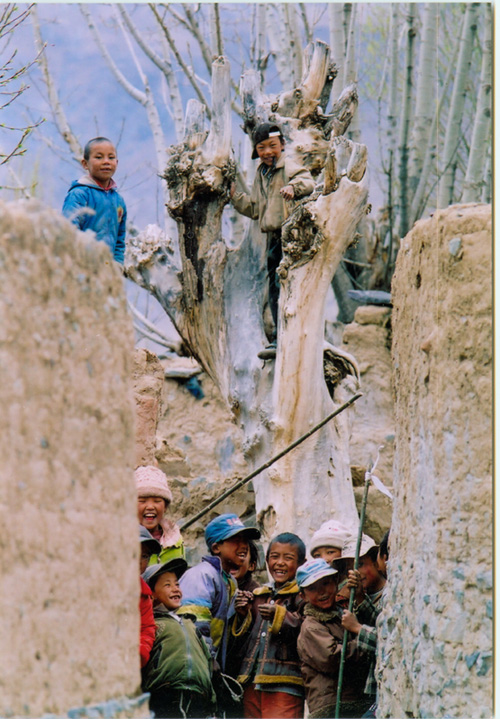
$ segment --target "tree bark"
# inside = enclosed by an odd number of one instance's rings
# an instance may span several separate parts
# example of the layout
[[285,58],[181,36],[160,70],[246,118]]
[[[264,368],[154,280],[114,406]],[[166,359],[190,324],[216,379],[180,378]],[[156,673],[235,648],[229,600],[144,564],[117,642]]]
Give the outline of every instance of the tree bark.
[[410,3],[408,8],[406,57],[405,62],[405,79],[403,92],[402,109],[399,143],[399,236],[404,237],[409,229],[409,199],[408,182],[409,134],[411,118],[411,111],[413,80],[414,48],[415,31],[414,27],[415,15],[417,9],[415,3]]
[[[256,355],[266,342],[263,323],[263,299],[267,283],[264,246],[258,233],[251,232],[238,248],[229,248],[222,237],[221,217],[236,170],[231,159],[230,84],[229,63],[221,57],[214,62],[212,77],[212,121],[209,136],[200,133],[196,113],[191,112],[184,142],[174,148],[165,174],[170,190],[169,210],[179,224],[176,242],[150,228],[135,239],[126,256],[127,274],[152,292],[167,311],[187,346],[215,381],[244,434],[244,453],[253,469],[310,428],[354,392],[354,378],[348,377],[335,387],[332,401],[323,374],[325,307],[328,286],[367,206],[366,148],[330,131],[330,140],[324,136],[325,119],[310,114],[310,110],[328,78],[330,70],[328,47],[317,41],[295,102],[261,96],[259,83],[245,82],[244,111],[250,115],[269,118],[286,125],[290,149],[299,157],[309,129],[299,126],[307,118],[310,134],[322,136],[321,164],[325,165],[325,184],[298,204],[283,227],[283,259],[279,269],[281,280],[276,361],[263,363]],[[349,423],[346,412],[254,480],[257,514],[267,539],[280,530],[295,531],[306,540],[322,521],[334,517],[354,527],[358,522],[351,482],[348,451]]]

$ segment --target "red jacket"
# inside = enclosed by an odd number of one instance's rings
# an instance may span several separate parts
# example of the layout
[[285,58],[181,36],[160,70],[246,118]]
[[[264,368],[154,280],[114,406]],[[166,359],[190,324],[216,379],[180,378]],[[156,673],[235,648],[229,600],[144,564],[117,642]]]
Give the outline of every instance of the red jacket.
[[139,606],[141,619],[140,628],[140,648],[141,668],[145,666],[149,659],[151,650],[155,639],[156,627],[153,612],[152,593],[149,587],[144,580],[140,577],[141,591]]

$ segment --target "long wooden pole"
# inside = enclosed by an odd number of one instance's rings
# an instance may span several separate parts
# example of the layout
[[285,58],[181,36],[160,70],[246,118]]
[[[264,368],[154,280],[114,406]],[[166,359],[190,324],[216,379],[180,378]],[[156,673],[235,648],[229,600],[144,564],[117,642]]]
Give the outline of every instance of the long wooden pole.
[[199,512],[179,527],[183,530],[192,525],[212,509],[238,489],[243,486],[256,476],[280,459],[316,432],[336,416],[346,409],[362,396],[362,393],[357,393],[345,403],[339,407],[307,432],[289,445],[283,450],[266,462],[257,468],[248,475],[234,484]]

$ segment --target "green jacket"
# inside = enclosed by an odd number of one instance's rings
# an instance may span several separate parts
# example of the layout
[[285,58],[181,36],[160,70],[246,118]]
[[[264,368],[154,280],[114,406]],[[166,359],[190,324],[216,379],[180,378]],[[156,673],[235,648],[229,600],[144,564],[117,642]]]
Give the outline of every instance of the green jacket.
[[153,693],[161,689],[187,690],[206,696],[207,702],[215,702],[215,696],[211,681],[212,669],[212,662],[209,650],[192,620],[185,615],[180,617],[167,610],[162,604],[154,609],[157,630],[149,661],[143,669],[142,678],[142,690]]
[[[261,170],[266,167],[262,162],[258,167],[250,196],[242,192],[236,192],[232,199],[232,204],[238,212],[253,219],[258,219],[261,232],[270,232],[281,229],[283,223],[289,215],[295,201],[311,193],[314,189],[315,183],[309,171],[305,168],[286,156],[282,154],[277,162],[274,170],[264,175]],[[288,184],[293,185],[295,196],[294,201],[288,202],[280,195],[280,190]]]

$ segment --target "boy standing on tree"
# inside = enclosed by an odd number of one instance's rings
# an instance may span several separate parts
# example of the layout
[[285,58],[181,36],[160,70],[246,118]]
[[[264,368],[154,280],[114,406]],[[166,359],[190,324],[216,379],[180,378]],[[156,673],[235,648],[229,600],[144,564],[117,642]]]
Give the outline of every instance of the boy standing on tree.
[[278,125],[270,123],[261,123],[255,130],[253,136],[254,149],[252,159],[260,158],[261,162],[257,170],[251,193],[238,192],[234,183],[231,188],[231,196],[232,204],[238,212],[253,219],[258,219],[261,231],[267,234],[267,264],[269,283],[269,304],[274,324],[274,330],[268,347],[257,355],[262,359],[273,359],[276,354],[276,341],[278,310],[279,282],[276,271],[282,257],[281,234],[281,226],[290,214],[287,202],[301,198],[314,191],[315,183],[309,171],[289,158],[284,153],[284,138]]
[[116,150],[113,144],[106,137],[99,137],[89,140],[84,149],[84,156],[81,163],[87,174],[71,184],[63,204],[62,213],[66,217],[82,231],[93,230],[98,241],[104,241],[110,249],[114,259],[123,265],[125,248],[126,218],[127,214],[125,202],[116,189],[117,185],[112,178],[117,169],[118,161]]

